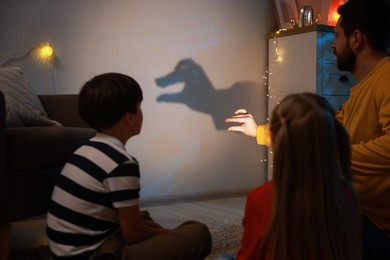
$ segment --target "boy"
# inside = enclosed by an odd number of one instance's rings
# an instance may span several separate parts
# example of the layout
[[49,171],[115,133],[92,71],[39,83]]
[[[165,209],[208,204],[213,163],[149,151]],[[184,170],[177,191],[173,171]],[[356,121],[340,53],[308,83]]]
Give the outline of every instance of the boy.
[[207,226],[194,221],[189,221],[172,230],[165,229],[151,219],[147,213],[140,212],[138,201],[140,188],[140,174],[137,160],[126,152],[125,145],[130,138],[140,133],[143,119],[141,104],[143,97],[142,91],[138,83],[131,77],[117,73],[108,73],[96,76],[83,85],[79,97],[79,111],[82,118],[88,125],[97,131],[97,135],[75,152],[63,169],[55,184],[47,216],[47,232],[52,259],[97,259],[101,257],[141,259],[200,259],[205,257],[211,252],[211,237]]

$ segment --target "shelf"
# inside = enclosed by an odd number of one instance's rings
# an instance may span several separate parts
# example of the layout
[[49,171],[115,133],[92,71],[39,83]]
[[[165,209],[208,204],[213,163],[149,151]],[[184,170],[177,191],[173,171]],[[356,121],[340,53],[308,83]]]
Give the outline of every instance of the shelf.
[[302,27],[298,27],[290,29],[285,30],[281,30],[274,32],[270,32],[268,35],[269,39],[271,39],[277,37],[281,37],[286,36],[299,34],[308,32],[317,31],[333,32],[334,30],[334,26],[330,26],[321,24],[313,24],[315,25],[311,25]]

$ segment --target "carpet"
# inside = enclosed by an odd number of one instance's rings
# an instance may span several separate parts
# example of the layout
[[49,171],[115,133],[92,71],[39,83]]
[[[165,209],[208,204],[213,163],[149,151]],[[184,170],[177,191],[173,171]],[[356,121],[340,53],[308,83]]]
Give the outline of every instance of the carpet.
[[219,256],[226,255],[235,256],[240,246],[242,236],[243,232],[242,223],[242,218],[237,218],[237,219],[218,221],[220,222],[212,222],[207,224],[208,227],[212,236],[212,251],[206,260],[211,260],[215,259]]
[[[242,223],[242,218],[237,218],[237,219],[218,221],[207,223],[209,229],[212,236],[212,243],[213,249],[211,253],[205,260],[212,260],[217,258],[218,256],[227,255],[235,256],[239,248],[242,236],[243,231],[241,221]],[[9,260],[48,260],[50,259],[48,247],[44,246],[41,246],[36,248],[20,250],[11,252]]]

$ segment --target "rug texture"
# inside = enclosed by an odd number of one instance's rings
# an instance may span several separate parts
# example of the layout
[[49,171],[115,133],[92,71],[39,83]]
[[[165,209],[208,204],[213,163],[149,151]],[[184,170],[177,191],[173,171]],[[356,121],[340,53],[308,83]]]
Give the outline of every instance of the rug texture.
[[[213,248],[211,254],[205,260],[212,260],[218,258],[219,256],[226,255],[235,256],[239,248],[242,236],[243,231],[241,221],[242,223],[242,218],[236,218],[238,219],[226,220],[216,222],[206,223],[209,228],[212,238],[212,244]],[[9,260],[49,260],[50,258],[48,247],[44,246],[35,248],[15,251],[11,252]]]
[[224,255],[235,256],[240,246],[242,236],[243,232],[242,222],[242,218],[239,218],[230,220],[225,220],[218,222],[212,222],[207,224],[208,227],[212,236],[212,244],[213,248],[211,254],[205,259],[210,260],[215,259],[220,256]]

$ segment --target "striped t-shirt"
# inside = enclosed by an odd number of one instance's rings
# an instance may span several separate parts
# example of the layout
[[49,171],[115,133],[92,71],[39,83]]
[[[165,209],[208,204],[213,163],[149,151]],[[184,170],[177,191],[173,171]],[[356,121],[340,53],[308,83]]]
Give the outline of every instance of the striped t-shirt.
[[138,162],[126,152],[124,145],[116,138],[99,133],[93,138],[89,142],[77,149],[64,167],[60,175],[56,178],[47,216],[47,232],[52,259],[59,259],[72,256],[78,259],[85,259],[115,232],[119,229],[118,208],[133,206],[138,204],[140,185],[140,176]]

